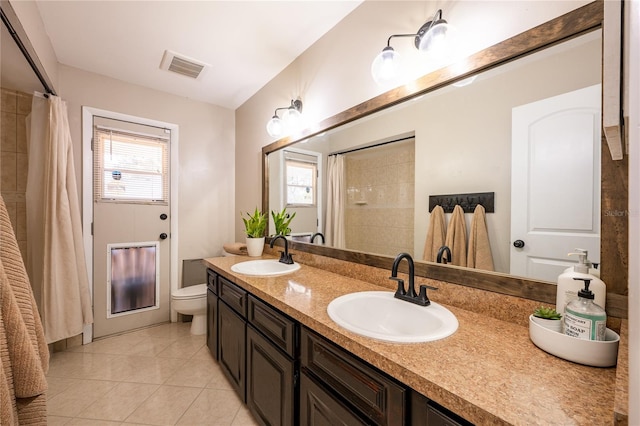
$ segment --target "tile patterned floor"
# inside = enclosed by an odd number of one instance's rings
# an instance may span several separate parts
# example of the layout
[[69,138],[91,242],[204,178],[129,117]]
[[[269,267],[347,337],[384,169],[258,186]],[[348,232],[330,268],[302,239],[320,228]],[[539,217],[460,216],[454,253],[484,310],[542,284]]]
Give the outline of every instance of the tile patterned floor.
[[149,328],[97,341],[87,345],[72,348],[52,354],[48,376],[48,425],[135,425],[207,425],[252,426],[257,424],[230,386],[205,344],[205,336],[193,336],[189,334],[189,323],[172,323]]

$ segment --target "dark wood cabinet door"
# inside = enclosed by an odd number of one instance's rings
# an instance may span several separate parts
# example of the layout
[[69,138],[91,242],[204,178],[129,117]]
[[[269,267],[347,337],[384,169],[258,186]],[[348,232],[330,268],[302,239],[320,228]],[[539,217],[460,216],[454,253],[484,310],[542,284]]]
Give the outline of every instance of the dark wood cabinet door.
[[208,288],[207,293],[207,345],[212,356],[216,359],[218,359],[218,328],[217,313],[218,297]]
[[295,363],[252,327],[247,326],[247,405],[256,419],[265,425],[286,426],[294,424],[295,378]]
[[245,362],[246,348],[245,344],[246,338],[246,323],[244,319],[237,314],[229,307],[225,303],[220,300],[218,304],[218,359],[224,373],[244,403],[246,401],[245,388],[245,376],[246,366]]
[[301,371],[300,382],[300,404],[299,425],[304,426],[354,426],[364,425],[368,424],[332,395],[305,373]]

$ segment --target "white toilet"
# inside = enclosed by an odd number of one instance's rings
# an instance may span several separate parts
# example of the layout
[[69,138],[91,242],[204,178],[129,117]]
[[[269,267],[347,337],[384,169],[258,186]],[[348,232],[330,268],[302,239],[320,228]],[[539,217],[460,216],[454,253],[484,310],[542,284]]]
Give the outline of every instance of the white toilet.
[[207,288],[206,283],[182,288],[172,292],[171,299],[172,309],[181,314],[186,315],[193,315],[191,326],[190,333],[194,335],[201,335],[206,333],[207,309]]

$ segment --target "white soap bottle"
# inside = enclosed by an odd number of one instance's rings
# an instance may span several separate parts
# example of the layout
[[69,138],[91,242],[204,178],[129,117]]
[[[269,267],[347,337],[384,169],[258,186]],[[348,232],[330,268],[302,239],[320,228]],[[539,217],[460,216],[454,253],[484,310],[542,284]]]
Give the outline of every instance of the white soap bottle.
[[579,258],[578,264],[573,267],[567,268],[558,278],[556,300],[556,311],[561,314],[565,312],[565,308],[569,302],[578,298],[578,293],[583,287],[582,282],[574,279],[582,280],[587,279],[591,280],[590,288],[594,296],[594,303],[603,307],[606,305],[606,284],[596,276],[589,274],[591,264],[587,259],[587,250],[578,249],[579,251],[575,253],[569,253],[569,256],[576,254]]
[[578,293],[578,298],[567,304],[564,315],[564,334],[581,339],[604,341],[606,330],[606,313],[604,309],[593,302],[594,298],[594,293],[589,290],[589,287],[591,279],[586,279],[574,278],[585,285]]

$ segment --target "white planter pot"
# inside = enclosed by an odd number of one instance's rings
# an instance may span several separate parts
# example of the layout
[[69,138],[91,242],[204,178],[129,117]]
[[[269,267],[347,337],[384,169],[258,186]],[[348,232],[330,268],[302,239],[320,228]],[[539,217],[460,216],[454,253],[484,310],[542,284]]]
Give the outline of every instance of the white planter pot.
[[262,255],[264,247],[265,239],[264,237],[258,238],[251,238],[247,237],[246,239],[247,251],[249,256],[254,257],[259,257]]
[[562,325],[563,321],[558,319],[558,320],[549,319],[536,317],[535,316],[531,316],[532,320],[536,323],[550,330],[555,331],[559,333],[562,333]]

